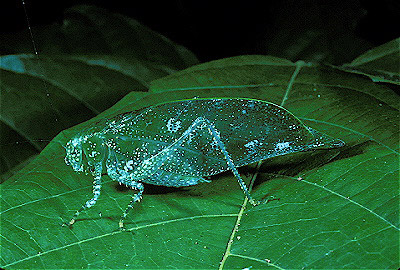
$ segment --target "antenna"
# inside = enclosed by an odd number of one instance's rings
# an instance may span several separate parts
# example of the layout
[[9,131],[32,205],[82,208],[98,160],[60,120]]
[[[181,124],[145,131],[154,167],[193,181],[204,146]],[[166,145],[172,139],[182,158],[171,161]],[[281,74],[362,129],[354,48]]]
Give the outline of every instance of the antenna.
[[[50,94],[48,90],[48,86],[45,79],[44,73],[44,69],[41,64],[37,47],[35,41],[27,10],[25,0],[21,0],[27,23],[28,29],[30,36],[34,52],[34,53],[36,57],[37,63],[39,67],[39,71],[41,71],[39,75],[42,79],[44,87],[46,94],[47,97],[50,98]],[[58,119],[57,116],[54,113],[54,119],[57,123]],[[51,99],[49,99],[49,102],[52,108],[54,107],[52,101],[51,103]]]

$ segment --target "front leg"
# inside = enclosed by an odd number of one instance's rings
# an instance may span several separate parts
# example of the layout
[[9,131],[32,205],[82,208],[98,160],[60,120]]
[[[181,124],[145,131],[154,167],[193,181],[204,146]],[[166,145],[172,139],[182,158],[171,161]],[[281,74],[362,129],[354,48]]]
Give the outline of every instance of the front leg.
[[101,187],[101,185],[102,163],[95,165],[95,169],[93,175],[94,175],[93,188],[93,197],[84,204],[74,215],[68,223],[63,224],[63,226],[72,226],[81,212],[95,205],[100,195]]

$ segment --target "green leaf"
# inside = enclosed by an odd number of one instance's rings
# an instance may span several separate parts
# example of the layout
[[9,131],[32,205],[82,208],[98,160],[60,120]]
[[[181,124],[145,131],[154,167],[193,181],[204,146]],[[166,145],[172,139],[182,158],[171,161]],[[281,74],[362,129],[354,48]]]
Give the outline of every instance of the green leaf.
[[[203,64],[163,78],[151,84],[154,94],[132,92],[111,108],[90,120],[60,133],[35,160],[2,185],[1,210],[1,266],[5,268],[217,268],[225,269],[250,267],[254,269],[347,268],[399,268],[399,254],[399,162],[399,97],[384,85],[378,85],[366,78],[332,68],[299,62],[294,63],[265,56],[243,56]],[[61,227],[91,195],[92,176],[75,174],[64,162],[65,151],[62,146],[77,132],[103,118],[109,118],[117,114],[169,101],[196,97],[243,97],[260,99],[282,105],[310,127],[346,142],[347,146],[339,149],[323,150],[276,159],[266,160],[258,170],[249,165],[240,170],[247,183],[254,182],[251,193],[257,199],[268,198],[268,203],[254,207],[249,205],[232,174],[228,172],[211,177],[212,182],[180,189],[146,185],[143,201],[135,206],[126,221],[127,232],[117,231],[119,217],[134,192],[122,188],[105,175],[101,198],[94,207],[81,214],[72,229]]]
[[40,152],[50,139],[62,130],[89,119],[113,105],[127,94],[133,91],[142,92],[147,90],[150,81],[197,63],[195,56],[188,50],[129,18],[90,6],[78,6],[67,10],[63,24],[47,26],[37,32],[34,28],[33,40],[40,51],[38,55],[32,54],[32,42],[29,33],[23,33],[22,37],[18,36],[3,37],[0,43],[4,51],[14,54],[0,56],[1,90],[1,150],[3,154],[0,160],[0,175],[31,156]]
[[346,64],[342,66],[343,70],[366,75],[376,82],[385,82],[400,85],[400,38],[396,39],[377,47],[370,50],[353,60],[350,64]]
[[99,7],[84,5],[79,5],[66,9],[62,23],[57,23],[40,27],[32,28],[33,41],[30,34],[29,30],[16,34],[2,35],[0,46],[2,54],[33,54],[32,42],[38,50],[39,59],[44,54],[58,55],[97,56],[122,56],[128,62],[135,59],[153,66],[158,67],[169,73],[173,71],[182,69],[197,63],[198,61],[194,54],[182,46],[177,44],[158,33],[141,24],[135,20],[122,15],[113,13]]

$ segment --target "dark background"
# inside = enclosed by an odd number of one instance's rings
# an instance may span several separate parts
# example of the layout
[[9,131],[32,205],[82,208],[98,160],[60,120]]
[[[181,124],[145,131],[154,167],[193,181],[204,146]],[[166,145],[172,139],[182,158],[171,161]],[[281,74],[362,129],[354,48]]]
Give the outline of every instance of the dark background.
[[[269,54],[293,60],[323,61],[337,64],[349,62],[364,51],[400,36],[400,1],[385,0],[377,1],[348,0],[344,1],[289,0],[269,1],[156,1],[152,0],[144,1],[98,1],[93,0],[79,1],[64,0],[50,1],[24,0],[29,21],[32,26],[62,23],[64,10],[77,4],[92,4],[133,18],[174,41],[185,46],[197,55],[201,62],[242,54]],[[1,33],[19,32],[27,28],[27,21],[21,0],[7,1],[1,4]]]

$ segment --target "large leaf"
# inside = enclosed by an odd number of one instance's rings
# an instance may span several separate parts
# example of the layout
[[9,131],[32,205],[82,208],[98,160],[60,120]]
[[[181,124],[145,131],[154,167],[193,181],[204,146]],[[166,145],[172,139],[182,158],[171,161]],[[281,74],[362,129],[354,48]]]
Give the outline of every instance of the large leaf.
[[176,44],[132,19],[97,8],[89,6],[78,6],[67,10],[62,26],[55,24],[39,30],[34,29],[33,40],[39,50],[38,57],[33,53],[31,35],[22,32],[22,36],[3,36],[0,45],[5,52],[14,54],[0,56],[1,118],[1,147],[0,174],[7,171],[33,154],[37,153],[47,144],[43,140],[49,140],[62,130],[89,119],[113,105],[130,91],[146,91],[150,81],[197,63],[195,56],[180,45]]
[[395,39],[378,47],[372,49],[363,54],[355,59],[350,63],[342,66],[342,68],[348,71],[367,75],[373,80],[377,82],[387,82],[396,84],[400,86],[400,62],[399,58],[400,52],[400,38]]
[[[331,68],[263,56],[243,56],[202,64],[156,81],[152,85],[153,94],[132,92],[110,109],[87,122],[60,133],[33,162],[5,182],[2,187],[1,233],[1,266],[7,268],[220,268],[282,269],[317,268],[399,268],[399,199],[398,192],[399,126],[398,96],[385,86],[375,84],[367,78]],[[249,205],[231,172],[214,176],[211,182],[183,189],[177,189],[146,185],[143,201],[132,210],[126,221],[127,232],[117,231],[119,217],[133,192],[121,188],[106,176],[100,200],[93,208],[82,214],[72,228],[61,227],[91,195],[91,176],[75,174],[64,162],[64,145],[70,137],[80,130],[95,123],[98,119],[168,101],[195,97],[245,97],[266,100],[283,106],[311,127],[346,142],[347,146],[339,149],[325,150],[265,161],[260,168],[247,167],[240,169],[249,184],[254,181],[252,194],[256,198],[269,198],[268,203],[255,207]]]

